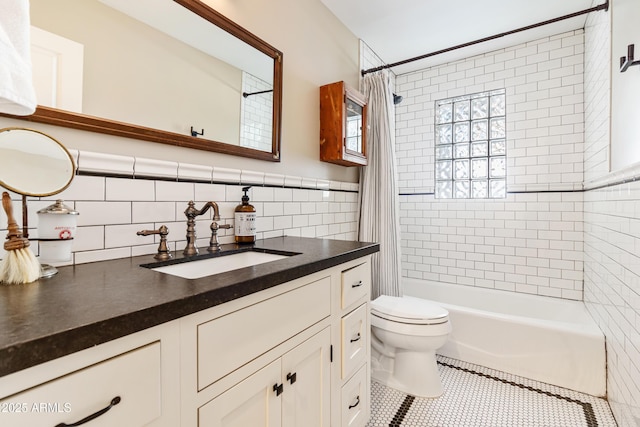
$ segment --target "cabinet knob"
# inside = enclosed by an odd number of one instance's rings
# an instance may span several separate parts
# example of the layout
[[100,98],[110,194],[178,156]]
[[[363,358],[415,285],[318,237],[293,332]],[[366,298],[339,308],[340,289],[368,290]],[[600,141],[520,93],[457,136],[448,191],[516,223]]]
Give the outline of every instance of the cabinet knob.
[[273,387],[273,391],[275,391],[277,397],[278,396],[283,393],[283,384],[275,384]]
[[289,384],[293,384],[296,382],[297,378],[297,373],[288,373],[286,377],[286,379],[291,383]]

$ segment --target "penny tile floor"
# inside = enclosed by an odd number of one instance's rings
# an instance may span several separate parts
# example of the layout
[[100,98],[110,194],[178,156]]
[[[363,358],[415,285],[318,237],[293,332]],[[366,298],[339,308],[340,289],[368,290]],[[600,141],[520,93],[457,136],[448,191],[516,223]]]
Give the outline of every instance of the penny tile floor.
[[438,364],[445,393],[437,399],[418,398],[386,387],[374,381],[372,387],[371,417],[366,427],[397,426],[426,427],[616,427],[617,425],[606,400],[592,396],[449,358],[438,356]]

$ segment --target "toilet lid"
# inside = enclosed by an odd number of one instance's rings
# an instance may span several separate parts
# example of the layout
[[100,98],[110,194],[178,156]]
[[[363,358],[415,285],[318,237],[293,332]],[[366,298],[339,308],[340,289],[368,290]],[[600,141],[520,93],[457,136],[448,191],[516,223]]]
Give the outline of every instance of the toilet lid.
[[436,324],[448,322],[448,311],[444,308],[432,302],[423,299],[410,297],[395,297],[382,295],[371,302],[371,313],[376,316],[390,320],[404,323],[417,324]]

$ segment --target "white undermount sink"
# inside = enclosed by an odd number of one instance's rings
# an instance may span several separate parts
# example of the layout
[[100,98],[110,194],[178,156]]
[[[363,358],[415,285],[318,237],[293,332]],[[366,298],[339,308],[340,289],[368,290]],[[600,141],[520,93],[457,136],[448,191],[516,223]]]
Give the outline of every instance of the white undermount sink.
[[247,251],[232,254],[192,261],[152,268],[155,271],[188,279],[195,279],[213,275],[242,268],[249,267],[289,257],[294,254],[286,255],[253,251]]

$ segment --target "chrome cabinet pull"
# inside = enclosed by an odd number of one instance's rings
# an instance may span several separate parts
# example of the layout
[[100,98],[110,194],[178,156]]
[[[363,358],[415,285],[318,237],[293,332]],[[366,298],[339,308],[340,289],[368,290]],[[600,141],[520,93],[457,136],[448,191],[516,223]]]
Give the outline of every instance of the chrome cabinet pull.
[[356,288],[361,286],[363,285],[363,281],[361,280],[356,283],[351,285],[352,288]]
[[351,343],[359,341],[361,339],[361,335],[359,332],[356,337],[357,338],[352,338],[350,341]]
[[349,404],[348,409],[350,409],[354,408],[358,406],[360,402],[359,395],[356,398],[356,403],[352,405],[350,405]]
[[121,402],[121,396],[117,396],[113,398],[108,406],[98,411],[97,412],[82,419],[81,420],[71,424],[61,423],[54,427],[76,427],[86,423],[95,419],[99,417],[107,412],[114,406]]

